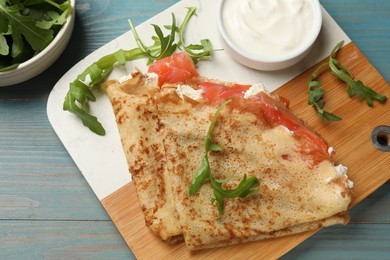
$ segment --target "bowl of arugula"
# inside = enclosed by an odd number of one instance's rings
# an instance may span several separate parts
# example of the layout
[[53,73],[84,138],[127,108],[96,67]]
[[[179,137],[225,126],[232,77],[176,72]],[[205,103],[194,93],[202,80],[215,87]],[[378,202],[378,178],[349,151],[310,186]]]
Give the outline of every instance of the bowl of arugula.
[[45,0],[19,0],[15,1],[5,0],[0,0],[0,86],[8,86],[20,83],[30,79],[36,76],[47,69],[50,65],[54,63],[64,50],[70,39],[73,30],[75,17],[75,0],[53,0],[49,1]]

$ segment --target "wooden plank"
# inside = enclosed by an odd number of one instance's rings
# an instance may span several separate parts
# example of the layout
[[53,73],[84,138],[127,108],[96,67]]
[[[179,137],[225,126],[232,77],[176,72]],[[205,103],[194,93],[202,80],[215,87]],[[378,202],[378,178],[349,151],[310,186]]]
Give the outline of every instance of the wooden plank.
[[52,219],[85,220],[91,219],[100,220],[108,220],[109,218],[83,177],[66,151],[51,127],[46,117],[42,116],[46,114],[46,102],[36,100],[15,102],[10,100],[0,102],[0,219]]
[[323,229],[292,250],[285,256],[280,259],[283,260],[295,259],[306,260],[310,260],[314,259],[318,260],[339,259],[389,259],[390,253],[390,239],[388,235],[390,231],[388,224],[377,224],[373,225],[367,224],[350,224],[347,226],[336,226]]
[[[135,258],[117,232],[111,222],[103,221],[22,221],[2,220],[0,224],[0,259],[8,260],[27,259],[103,259],[130,260]],[[390,241],[387,234],[390,233],[390,224],[352,224],[346,227],[335,227],[322,230],[294,249],[281,259],[352,259],[387,259]]]
[[387,181],[383,186],[373,193],[351,209],[350,213],[351,217],[351,223],[386,223],[390,224],[390,181]]
[[[249,259],[255,257],[259,257],[263,259],[270,259],[275,257],[275,254],[279,256],[284,254],[309,236],[314,233],[312,231],[297,235],[284,237],[276,239],[270,239],[257,242],[207,250],[201,250],[194,252],[190,252],[183,243],[172,245],[168,245],[159,239],[145,226],[143,214],[138,203],[135,187],[133,183],[129,183],[102,201],[103,204],[114,223],[137,259],[147,259],[157,254],[163,259],[204,259],[208,258],[215,259],[223,259],[228,256],[234,258],[243,257]],[[288,242],[294,241],[293,245]]]
[[[390,225],[389,218],[383,220],[383,224],[360,224],[352,223],[346,226],[340,226],[330,227],[323,229],[287,254],[285,259],[296,259],[296,255],[305,259],[312,259],[316,256],[323,256],[326,260],[333,256],[339,259],[347,259],[357,251],[362,258],[375,255],[386,256],[390,239],[387,235],[389,231]],[[135,187],[129,184],[112,197],[102,201],[106,208],[117,208],[109,214],[131,249],[135,252],[142,250],[156,250],[156,242],[158,243],[157,248],[164,247],[165,250],[168,246],[158,240],[144,225],[143,216],[139,208],[138,202],[135,197]],[[378,199],[380,196],[382,205],[375,205],[375,211],[388,210],[390,205],[383,200],[383,196],[390,200],[390,195],[387,191],[390,183],[387,183],[373,195]],[[208,250],[195,255],[199,259],[208,256]],[[178,250],[176,246],[170,249],[175,253]],[[191,258],[193,255],[181,255],[181,257]],[[245,255],[248,251],[244,249],[243,255],[250,257],[253,255]],[[163,251],[159,251],[159,256],[164,257]],[[256,244],[256,249],[260,251],[261,247]],[[356,246],[364,244],[364,247]],[[231,247],[234,251],[237,247]],[[177,256],[175,255],[168,255],[171,257]],[[139,259],[143,259],[143,257],[138,256]],[[152,238],[155,242],[150,242]],[[241,247],[247,247],[246,244]],[[364,249],[364,252],[359,251]],[[355,208],[359,207],[358,204]]]
[[[390,124],[390,103],[380,104],[375,104],[375,108],[368,107],[361,101],[350,99],[345,92],[345,85],[329,73],[325,73],[319,78],[327,88],[327,107],[346,119],[341,122],[323,123],[313,109],[307,105],[307,81],[314,69],[310,69],[276,90],[276,93],[289,99],[291,103],[291,109],[299,117],[305,120],[312,128],[320,133],[336,150],[335,161],[343,164],[349,167],[348,175],[355,184],[352,205],[356,204],[380,187],[390,178],[390,157],[386,153],[378,151],[371,145],[370,136],[371,132],[375,126],[383,124]],[[190,252],[183,243],[173,246],[169,246],[159,240],[145,227],[142,213],[138,204],[135,189],[133,183],[129,183],[103,200],[103,205],[127,243],[137,257],[141,259],[150,257],[158,252],[161,257],[188,258],[216,258],[224,256],[235,257],[243,257],[278,258],[316,232],[314,231],[274,239],[270,239],[247,244],[195,252]],[[338,55],[340,61],[352,71],[357,77],[377,91],[390,97],[390,89],[387,83],[352,42],[341,49]]]
[[388,82],[390,82],[390,75],[388,72],[390,69],[390,64],[385,57],[390,53],[390,21],[389,17],[390,9],[390,2],[386,1],[382,2],[380,1],[354,0],[343,1],[331,0],[322,0],[321,3],[337,23],[352,40],[361,51],[376,67]]
[[[307,82],[311,74],[316,67],[312,68],[275,91],[280,95],[288,98],[291,102],[290,109],[327,140],[335,149],[336,153],[334,158],[336,162],[342,163],[350,168],[348,174],[355,183],[353,205],[358,203],[390,179],[390,157],[388,153],[382,152],[373,147],[371,140],[371,134],[375,127],[381,125],[390,125],[390,101],[383,104],[374,101],[374,107],[368,107],[363,100],[348,97],[346,91],[346,84],[337,79],[330,73],[323,73],[319,78],[327,92],[325,97],[326,103],[324,109],[333,112],[344,119],[340,122],[323,123],[313,108],[307,105]],[[376,91],[390,98],[390,86],[353,43],[351,43],[339,50],[338,57],[341,63],[350,69],[357,79],[361,80]]]
[[116,229],[110,221],[17,221],[5,220],[0,222],[0,259],[68,259],[135,259],[132,254],[125,245],[123,239],[117,235]]
[[351,209],[351,223],[345,227],[341,226],[329,227],[321,230],[287,253],[281,259],[285,260],[290,259],[301,259],[303,260],[320,259],[387,259],[390,254],[389,237],[390,232],[386,228],[390,226],[390,180],[376,191]]
[[155,15],[178,2],[178,0],[165,0],[163,1],[155,0],[131,1],[127,3],[120,1],[93,1],[93,4],[86,1],[81,1],[77,6],[76,11],[80,20],[85,27],[90,28],[90,30],[86,30],[82,27],[76,28],[75,33],[81,33],[79,35],[84,43],[83,48],[86,49],[80,50],[79,45],[75,45],[75,48],[84,53],[91,53],[99,47],[116,38],[129,30],[128,18],[129,20],[131,18],[135,26],[151,18]]

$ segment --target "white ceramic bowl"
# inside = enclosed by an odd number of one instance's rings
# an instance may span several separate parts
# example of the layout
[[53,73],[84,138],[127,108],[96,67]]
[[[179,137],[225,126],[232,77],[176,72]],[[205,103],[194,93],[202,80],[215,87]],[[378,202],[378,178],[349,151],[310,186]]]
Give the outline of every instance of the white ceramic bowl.
[[[260,70],[268,71],[285,69],[295,64],[305,57],[312,47],[320,32],[322,24],[322,17],[321,6],[319,0],[312,0],[314,15],[314,22],[313,27],[307,40],[303,41],[301,45],[292,52],[284,56],[266,57],[259,56],[258,54],[254,54],[243,48],[239,47],[229,35],[227,31],[226,25],[223,20],[224,7],[227,0],[219,0],[217,14],[217,23],[221,38],[225,48],[232,57],[233,58],[240,63],[248,67]],[[242,0],[235,0],[240,1]]]
[[69,42],[73,30],[75,18],[75,4],[76,0],[71,0],[71,4],[73,8],[72,13],[67,17],[67,21],[60,30],[55,37],[51,43],[43,50],[38,54],[30,59],[22,63],[15,69],[3,72],[0,72],[0,87],[8,86],[20,83],[32,78],[36,76],[47,69],[51,65],[55,62],[62,53]]

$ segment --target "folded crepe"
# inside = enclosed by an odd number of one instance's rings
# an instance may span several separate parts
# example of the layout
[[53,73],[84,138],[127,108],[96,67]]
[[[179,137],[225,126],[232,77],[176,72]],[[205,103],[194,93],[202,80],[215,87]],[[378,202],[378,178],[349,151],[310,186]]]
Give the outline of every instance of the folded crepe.
[[[278,97],[263,91],[254,91],[254,86],[244,86],[193,76],[188,85],[158,82],[154,74],[143,74],[136,71],[131,78],[123,81],[107,81],[104,85],[113,107],[130,172],[135,183],[139,202],[145,217],[145,223],[157,236],[168,243],[184,240],[189,249],[193,250],[223,246],[292,234],[336,224],[346,224],[349,220],[348,209],[351,199],[350,189],[352,185],[346,174],[346,167],[334,164],[325,142],[291,113],[286,106]],[[207,131],[218,106],[227,96],[233,99],[219,114],[212,132],[213,142],[222,147],[222,151],[209,153],[211,172],[216,179],[223,180],[223,189],[234,189],[245,175],[254,176],[259,180],[258,193],[241,198],[229,198],[224,200],[224,212],[220,215],[215,202],[211,183],[207,180],[195,194],[190,195],[189,190],[195,174],[202,162]],[[221,86],[215,98],[215,85]]]

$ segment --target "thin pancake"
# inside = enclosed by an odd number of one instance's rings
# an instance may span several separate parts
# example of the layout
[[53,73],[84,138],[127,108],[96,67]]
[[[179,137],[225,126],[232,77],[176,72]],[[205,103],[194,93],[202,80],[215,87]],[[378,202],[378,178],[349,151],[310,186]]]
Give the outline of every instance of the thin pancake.
[[340,175],[329,158],[316,164],[307,156],[310,152],[310,147],[304,145],[304,153],[299,139],[294,137],[293,133],[284,126],[272,126],[257,115],[227,106],[219,116],[213,132],[213,141],[222,147],[224,151],[210,153],[210,162],[213,175],[218,179],[229,179],[223,186],[230,189],[236,187],[244,174],[257,177],[260,181],[259,194],[243,198],[225,199],[225,210],[223,215],[219,217],[216,205],[212,202],[213,196],[211,184],[206,182],[196,194],[190,196],[188,192],[195,172],[201,163],[204,151],[204,144],[207,130],[217,107],[203,102],[198,102],[187,98],[181,99],[176,92],[176,85],[167,85],[160,89],[152,83],[148,83],[143,75],[137,74],[135,78],[124,83],[110,82],[105,85],[113,105],[129,166],[136,184],[139,201],[144,212],[146,222],[154,232],[164,240],[183,235],[187,246],[191,249],[207,248],[286,235],[335,224],[348,222],[347,210],[351,199],[346,175]]
[[170,177],[168,173],[164,147],[162,144],[163,134],[161,130],[163,126],[159,120],[157,109],[152,98],[159,89],[152,86],[143,89],[144,79],[141,75],[139,77],[121,84],[116,81],[105,82],[106,90],[111,100],[120,134],[123,147],[131,174],[136,186],[138,198],[140,202],[142,210],[145,216],[145,224],[156,234],[164,240],[171,243],[182,239],[178,216],[174,205]]

